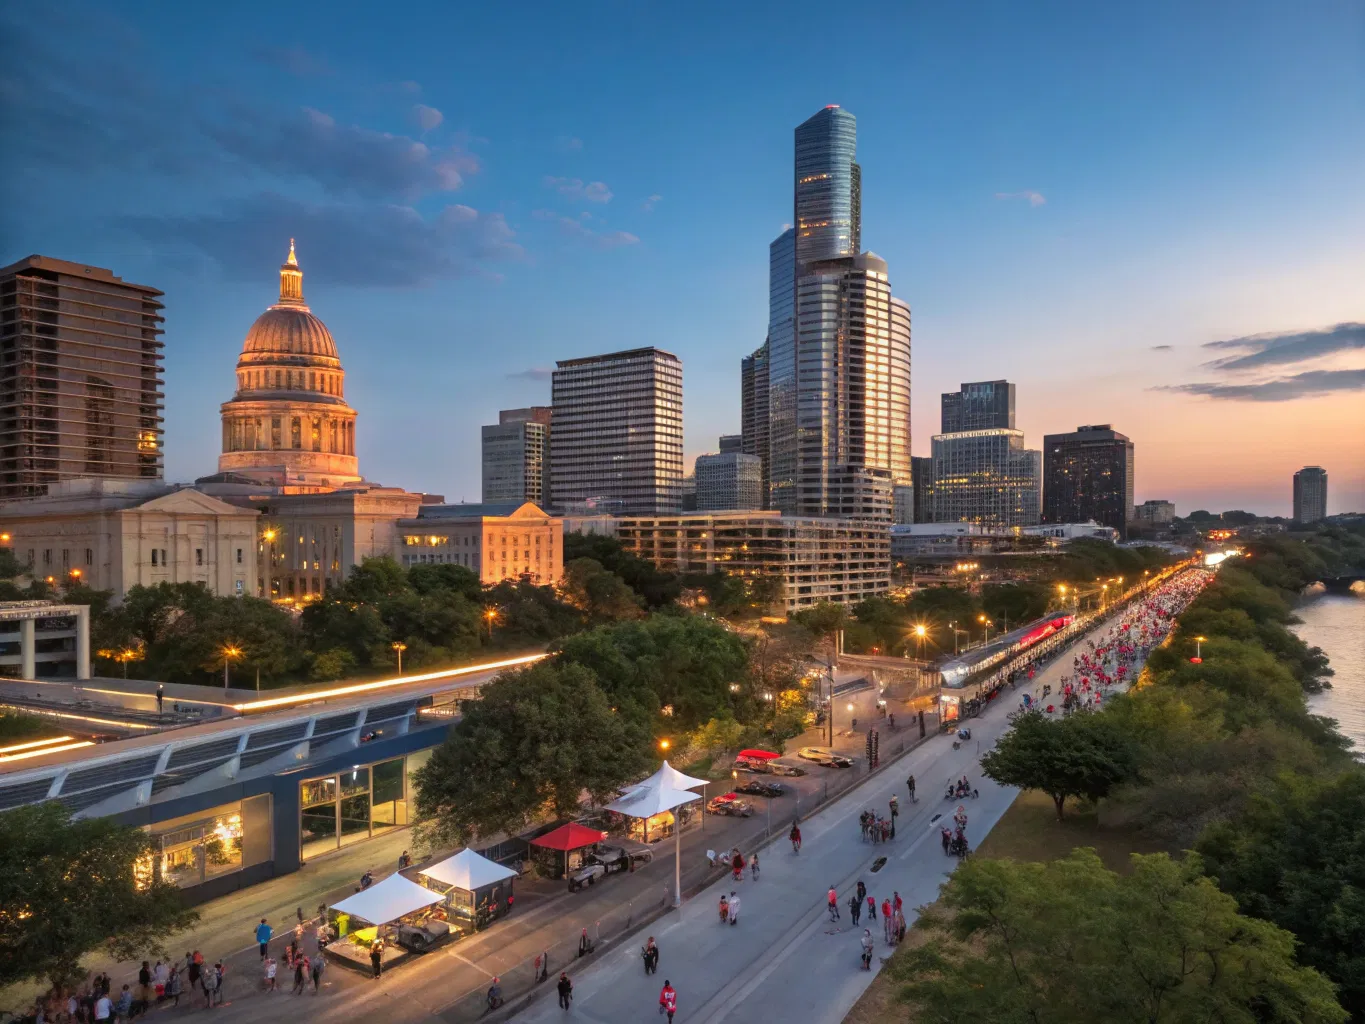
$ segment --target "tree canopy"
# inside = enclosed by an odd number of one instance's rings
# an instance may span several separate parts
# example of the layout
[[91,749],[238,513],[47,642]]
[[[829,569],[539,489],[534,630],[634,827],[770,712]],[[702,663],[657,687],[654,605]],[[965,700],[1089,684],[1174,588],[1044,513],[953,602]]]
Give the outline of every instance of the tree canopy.
[[101,949],[120,961],[165,953],[165,938],[197,920],[197,913],[184,909],[178,888],[164,881],[152,881],[140,887],[135,879],[134,862],[154,854],[148,833],[101,818],[75,819],[56,801],[18,808],[0,814],[0,955],[0,985],[38,978],[60,986],[84,975],[80,957]]
[[966,1024],[990,1021],[1029,1024],[1182,1024],[1189,1021],[1216,1021],[1234,1024],[1333,1024],[1347,1019],[1326,977],[1295,962],[1293,935],[1266,921],[1240,915],[1235,901],[1203,875],[1197,854],[1178,864],[1165,854],[1132,856],[1133,872],[1124,876],[1107,870],[1093,850],[1077,849],[1067,858],[1045,864],[976,859],[963,863],[944,886],[937,904],[928,908],[914,925],[929,941],[902,951],[887,965],[900,999],[915,1008],[917,1019]]

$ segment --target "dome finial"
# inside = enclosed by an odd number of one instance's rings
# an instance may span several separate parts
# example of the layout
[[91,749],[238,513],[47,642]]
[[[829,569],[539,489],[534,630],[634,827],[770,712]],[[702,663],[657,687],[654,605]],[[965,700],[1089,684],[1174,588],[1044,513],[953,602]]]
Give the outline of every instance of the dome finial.
[[285,263],[280,267],[280,302],[296,305],[303,305],[302,282],[302,272],[298,265],[293,238],[291,237],[289,253]]

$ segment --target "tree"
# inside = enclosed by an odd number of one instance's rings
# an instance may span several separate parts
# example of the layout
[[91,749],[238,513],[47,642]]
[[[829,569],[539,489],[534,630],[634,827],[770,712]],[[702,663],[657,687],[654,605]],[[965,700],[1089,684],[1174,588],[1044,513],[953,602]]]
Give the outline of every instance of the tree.
[[1192,854],[1179,864],[1165,854],[1132,856],[1133,872],[1122,876],[1107,870],[1092,849],[1077,849],[1067,858],[1046,864],[974,859],[962,864],[943,887],[938,904],[926,909],[914,926],[931,940],[903,951],[888,966],[900,999],[916,1008],[916,1019],[965,1024],[986,1021],[1038,1024],[1180,1024],[1187,1021],[1216,1021],[1236,1024],[1337,1024],[1348,1016],[1335,999],[1331,983],[1316,971],[1295,963],[1293,935],[1265,921],[1239,915],[1236,902],[1201,874],[1200,857]]
[[1108,795],[1112,788],[1135,778],[1137,771],[1137,752],[1134,743],[1101,714],[1075,714],[1057,721],[1050,721],[1037,711],[1018,717],[1013,727],[981,761],[983,773],[1000,784],[1041,790],[1053,798],[1060,821],[1067,797],[1083,797],[1096,800]]
[[660,569],[651,562],[625,550],[618,538],[572,532],[565,535],[563,556],[565,564],[580,558],[591,558],[607,570],[621,577],[651,610],[674,604],[681,594],[682,584],[678,575]]
[[613,708],[590,671],[581,666],[551,661],[503,674],[483,689],[480,699],[468,702],[446,741],[416,774],[417,792],[416,805],[424,835],[440,843],[464,844],[499,833],[514,835],[542,816],[567,817],[577,812],[583,791],[602,803],[621,786],[639,776],[648,768],[648,756],[629,736],[620,716]]
[[569,601],[585,615],[591,625],[640,617],[643,613],[638,598],[620,577],[591,558],[579,558],[565,564],[561,588]]
[[164,947],[167,937],[197,920],[198,914],[183,908],[178,888],[158,879],[140,886],[135,878],[135,862],[154,855],[150,836],[138,828],[117,824],[107,818],[73,819],[61,804],[50,802],[13,809],[0,815],[0,955],[0,985],[41,978],[59,987],[85,975],[79,958],[101,949],[120,961],[167,953]]

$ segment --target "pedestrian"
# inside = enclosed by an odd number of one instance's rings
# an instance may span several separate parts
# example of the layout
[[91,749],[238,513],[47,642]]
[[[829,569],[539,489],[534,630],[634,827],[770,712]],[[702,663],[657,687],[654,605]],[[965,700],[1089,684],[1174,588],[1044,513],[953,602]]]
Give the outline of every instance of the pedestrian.
[[867,898],[869,921],[875,921],[877,916],[876,911],[876,901],[874,896],[870,895]]
[[731,892],[728,903],[728,920],[730,925],[733,926],[737,923],[740,905],[740,900],[736,893]]
[[151,997],[152,972],[149,961],[144,960],[138,974],[138,990],[134,1002],[134,1012],[139,1013],[144,1012],[150,1007]]
[[565,1010],[569,1010],[572,997],[572,983],[565,972],[561,972],[560,978],[557,984],[557,989],[560,1007]]
[[863,881],[859,880],[856,886],[856,892],[859,903],[866,898],[866,887]]
[[732,861],[733,877],[735,882],[742,880],[742,875],[744,864],[744,859],[737,849],[733,852]]
[[916,800],[916,781],[914,775],[910,773],[906,781],[910,798],[914,803]]
[[677,994],[670,981],[666,979],[664,986],[661,991],[659,1004],[661,1013],[666,1013],[669,1024],[671,1024],[677,1007]]
[[201,960],[196,956],[190,953],[186,953],[186,959],[185,972],[189,987],[192,989],[198,987],[201,973]]
[[119,1021],[127,1021],[131,1015],[133,997],[128,984],[124,984],[118,999],[114,1006],[114,1011],[115,1015]]
[[277,990],[276,976],[278,967],[277,963],[273,957],[267,957],[264,963],[264,982],[266,991],[272,992]]
[[860,919],[862,902],[856,894],[850,897],[848,905],[849,905],[851,921],[854,926],[858,926]]
[[408,850],[404,850],[398,860],[398,866],[400,870],[411,867],[412,859]]
[[164,684],[159,683],[156,692],[156,701],[158,714],[163,713],[164,695]]
[[165,986],[169,976],[169,965],[161,960],[158,960],[153,971],[153,984],[161,990],[159,994],[164,996]]
[[294,984],[292,990],[292,994],[300,994],[306,986],[307,980],[307,972],[308,968],[307,957],[301,956],[295,960],[294,969]]
[[889,900],[884,898],[882,902],[881,907],[885,937],[889,945],[892,941],[892,931],[893,925],[891,904]]
[[373,978],[378,979],[381,973],[382,957],[384,946],[382,939],[376,936],[370,947],[370,957],[373,973]]
[[170,969],[166,988],[166,993],[169,998],[173,999],[173,1005],[178,1006],[183,987],[182,975],[178,966],[173,964]]
[[312,958],[311,967],[311,974],[313,985],[315,996],[319,991],[325,968],[325,961],[323,955],[319,952],[316,956]]
[[864,934],[861,939],[862,951],[861,959],[864,970],[870,970],[870,966],[873,954],[874,941],[871,934],[870,929],[865,929]]
[[200,986],[205,995],[205,1008],[212,1008],[214,993],[217,987],[217,977],[215,971],[201,967],[201,971]]
[[266,919],[262,918],[255,931],[256,940],[259,947],[259,954],[262,961],[266,958],[268,950],[268,944],[272,935],[272,929],[268,924]]
[[757,852],[752,855],[750,862],[751,878],[756,881],[759,876],[759,858]]
[[215,980],[214,993],[216,1002],[221,1005],[223,1000],[225,969],[221,962],[215,962],[211,972]]
[[107,994],[101,993],[95,1001],[94,1008],[94,1020],[99,1024],[106,1024],[113,1018],[113,1005]]
[[898,892],[899,891],[893,891],[892,906],[894,911],[901,911],[903,906],[903,902]]
[[898,907],[893,911],[895,940],[898,944],[904,939],[906,931],[906,921],[902,910]]

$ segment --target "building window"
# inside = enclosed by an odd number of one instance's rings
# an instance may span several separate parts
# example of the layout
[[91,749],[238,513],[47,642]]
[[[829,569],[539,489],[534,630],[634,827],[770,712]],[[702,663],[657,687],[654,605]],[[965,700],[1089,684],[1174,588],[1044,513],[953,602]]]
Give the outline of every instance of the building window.
[[243,548],[236,548],[236,561],[238,565],[243,563]]
[[195,548],[195,562],[196,566],[202,567],[204,563],[203,558],[203,548]]
[[[208,879],[239,870],[244,866],[243,848],[246,837],[242,802],[238,801],[181,819],[176,819],[154,826],[151,835],[155,851],[153,869],[161,879],[182,888],[198,885]],[[260,850],[253,848],[250,863],[261,862]],[[263,845],[256,842],[248,845],[259,848]],[[253,824],[261,817],[253,813]],[[268,797],[252,798],[268,801]],[[263,821],[270,821],[268,812]]]
[[291,418],[291,447],[297,450],[302,448],[301,422],[298,417]]
[[85,551],[85,564],[90,567],[93,563],[93,550],[88,548]]
[[158,549],[152,549],[151,556],[151,564],[156,567],[159,563],[158,560],[159,554]]
[[271,442],[270,446],[272,450],[277,450],[282,447],[281,440],[281,432],[282,426],[280,417],[273,417],[271,421]]
[[320,418],[314,418],[312,422],[311,434],[312,450],[317,453],[322,451],[322,422]]

